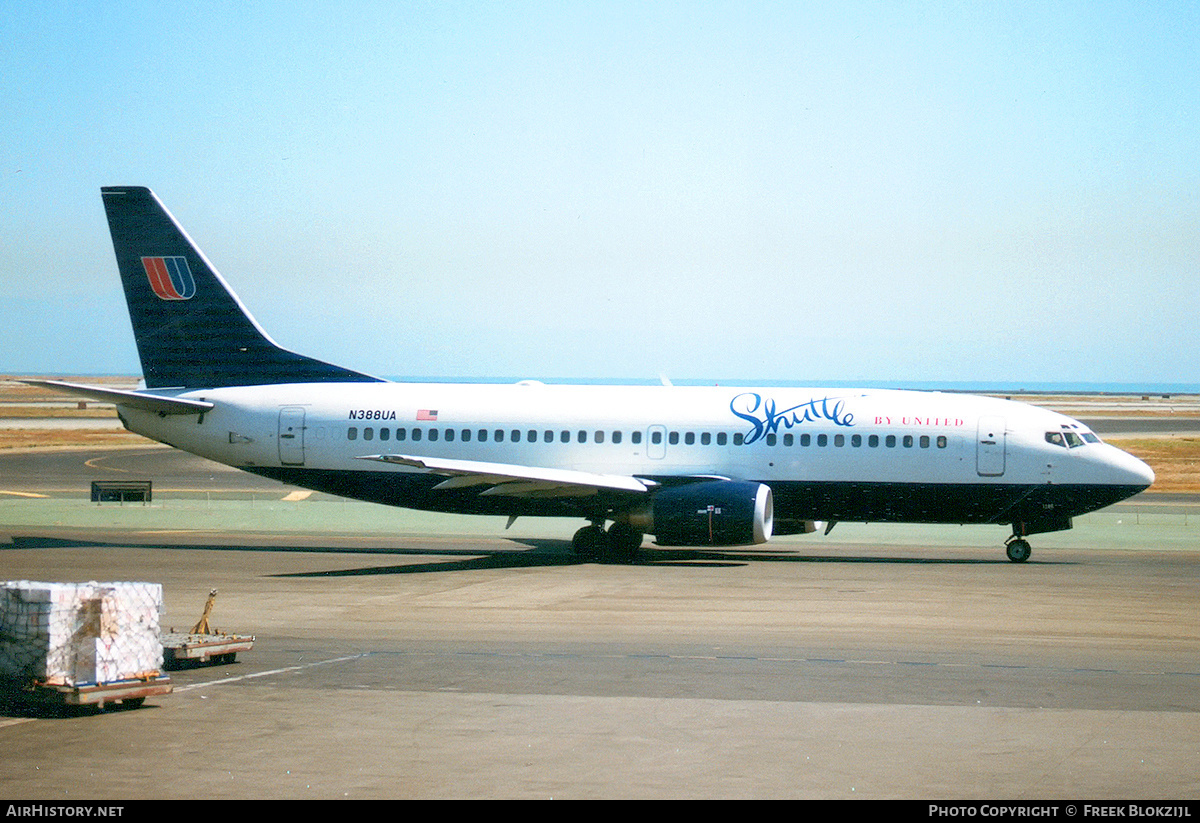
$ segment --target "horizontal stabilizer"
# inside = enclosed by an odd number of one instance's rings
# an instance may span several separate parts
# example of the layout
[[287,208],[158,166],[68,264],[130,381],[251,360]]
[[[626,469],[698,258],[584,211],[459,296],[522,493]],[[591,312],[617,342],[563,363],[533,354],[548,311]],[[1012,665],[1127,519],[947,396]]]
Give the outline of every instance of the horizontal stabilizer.
[[138,392],[103,388],[61,381],[41,380],[23,380],[24,383],[51,388],[69,394],[150,412],[164,414],[198,414],[214,408],[213,402],[171,397]]
[[504,485],[522,481],[522,485],[513,487],[514,493],[524,493],[528,484],[524,481],[540,481],[538,488],[543,493],[551,487],[558,487],[564,491],[574,488],[581,493],[589,493],[599,489],[607,489],[639,493],[644,493],[657,484],[652,481],[625,475],[611,475],[565,469],[559,469],[456,459],[387,454],[361,456],[362,459],[426,469],[434,473],[449,475],[456,479],[443,485],[448,488],[469,485],[491,485],[490,494],[503,494]]

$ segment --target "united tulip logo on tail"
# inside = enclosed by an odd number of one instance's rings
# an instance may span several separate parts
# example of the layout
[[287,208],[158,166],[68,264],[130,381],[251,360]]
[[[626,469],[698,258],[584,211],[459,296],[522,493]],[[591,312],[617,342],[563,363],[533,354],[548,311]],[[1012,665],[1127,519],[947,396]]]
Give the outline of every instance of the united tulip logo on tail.
[[142,257],[141,260],[153,291],[161,300],[187,300],[195,295],[196,286],[185,257],[174,256],[172,257]]

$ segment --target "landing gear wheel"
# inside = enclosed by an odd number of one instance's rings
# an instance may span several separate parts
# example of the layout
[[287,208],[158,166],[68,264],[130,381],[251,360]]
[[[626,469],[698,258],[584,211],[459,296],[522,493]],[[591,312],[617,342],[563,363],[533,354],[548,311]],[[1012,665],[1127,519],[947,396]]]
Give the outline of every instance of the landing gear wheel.
[[1007,543],[1006,550],[1007,556],[1009,560],[1015,563],[1023,563],[1031,556],[1031,546],[1025,539],[1021,538],[1011,540]]
[[643,539],[643,534],[630,526],[622,523],[614,523],[609,529],[607,533],[609,556],[612,562],[623,563],[631,563],[635,560]]
[[572,540],[572,548],[575,554],[583,561],[595,561],[602,558],[607,554],[608,544],[608,538],[602,527],[597,525],[584,526],[576,532]]

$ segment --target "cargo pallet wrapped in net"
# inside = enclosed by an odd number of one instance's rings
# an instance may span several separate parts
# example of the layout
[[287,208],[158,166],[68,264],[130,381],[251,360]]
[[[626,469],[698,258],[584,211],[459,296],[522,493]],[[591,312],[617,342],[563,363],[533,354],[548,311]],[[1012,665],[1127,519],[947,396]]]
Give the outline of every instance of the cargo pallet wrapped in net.
[[51,583],[27,581],[12,581],[0,584],[0,687],[9,695],[60,702],[69,705],[94,705],[119,704],[124,707],[139,707],[147,697],[171,692],[170,678],[164,675],[160,626],[163,604],[161,584],[134,582]]

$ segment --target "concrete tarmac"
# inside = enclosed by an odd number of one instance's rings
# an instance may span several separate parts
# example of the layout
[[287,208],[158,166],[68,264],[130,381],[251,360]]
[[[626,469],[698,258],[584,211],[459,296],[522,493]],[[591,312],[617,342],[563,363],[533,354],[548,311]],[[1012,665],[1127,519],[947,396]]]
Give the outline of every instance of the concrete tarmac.
[[1194,768],[1200,744],[1200,518],[1145,509],[1081,517],[1073,532],[1035,537],[1033,559],[1020,566],[1003,560],[1003,529],[841,525],[830,535],[786,538],[751,551],[647,550],[631,567],[577,563],[569,553],[570,521],[520,521],[507,533],[499,519],[446,518],[311,497],[286,501],[288,487],[242,489],[217,500],[197,492],[172,451],[154,450],[168,462],[148,465],[164,491],[151,506],[96,506],[83,500],[95,454],[49,459],[42,474],[0,459],[6,490],[49,496],[0,498],[0,576],[6,579],[154,581],[164,584],[167,627],[190,628],[211,588],[219,589],[213,625],[256,636],[255,648],[235,664],[173,672],[175,690],[137,710],[63,716],[6,708],[0,712],[0,795],[49,801],[154,798],[694,798],[1196,799],[1200,787]]

